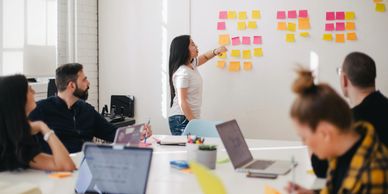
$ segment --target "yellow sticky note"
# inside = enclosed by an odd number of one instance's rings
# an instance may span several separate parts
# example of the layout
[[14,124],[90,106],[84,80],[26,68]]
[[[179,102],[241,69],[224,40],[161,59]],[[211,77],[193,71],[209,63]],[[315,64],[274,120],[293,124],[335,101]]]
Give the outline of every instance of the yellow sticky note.
[[335,39],[336,37],[335,42],[340,43],[344,43],[345,41],[345,35],[343,34],[336,34]]
[[246,20],[247,18],[247,14],[244,10],[243,12],[239,12],[239,19],[242,20]]
[[240,22],[236,23],[238,24],[238,30],[245,30],[246,28],[246,22]]
[[287,26],[286,22],[278,22],[277,29],[278,30],[287,30]]
[[226,62],[224,61],[218,61],[217,63],[217,67],[223,69],[225,66]]
[[260,19],[261,18],[261,14],[259,10],[253,10],[252,13],[252,19]]
[[289,22],[287,26],[287,30],[290,31],[295,32],[296,30],[296,24],[291,22]]
[[346,22],[345,29],[348,30],[355,30],[355,23],[353,22]]
[[348,33],[347,34],[347,40],[353,41],[357,40],[357,36],[355,32],[350,32]]
[[231,50],[231,56],[234,57],[240,57],[240,50]]
[[355,13],[353,12],[346,12],[345,15],[345,20],[354,20],[355,18]]
[[383,3],[377,3],[376,6],[376,11],[379,12],[385,12],[385,4]]
[[298,29],[301,30],[305,30],[310,29],[310,23],[309,18],[299,18],[298,21]]
[[228,71],[232,72],[236,72],[240,71],[240,62],[238,61],[231,61],[228,68]]
[[305,37],[309,37],[309,35],[310,37],[309,32],[302,32],[301,31],[300,36]]
[[252,62],[250,62],[246,61],[245,63],[244,61],[243,67],[245,71],[251,71],[252,69]]
[[223,34],[225,35],[219,35],[219,44],[222,45],[229,45],[230,43],[230,36],[227,34]]
[[323,36],[323,40],[328,41],[332,41],[333,39],[333,38],[332,34],[324,34]]
[[213,193],[222,194],[226,194],[226,190],[223,184],[220,179],[209,170],[205,167],[195,162],[189,162],[190,169],[191,169],[193,173],[196,177],[199,184],[204,194],[215,194]]
[[295,35],[293,34],[286,34],[286,42],[292,43],[290,42],[295,42]]
[[280,194],[280,192],[276,189],[268,185],[265,185],[264,190],[264,194]]
[[249,50],[243,50],[243,59],[250,59],[251,57],[251,51]]
[[219,53],[218,58],[222,59],[226,59],[227,55],[226,56],[226,52],[220,54]]
[[254,51],[254,56],[257,57],[262,57],[263,56],[263,52],[262,48],[255,48]]
[[257,28],[257,24],[256,21],[249,21],[248,24],[248,28],[251,29],[256,29]]
[[235,11],[228,11],[228,15],[227,13],[228,17],[228,19],[236,19],[237,15]]

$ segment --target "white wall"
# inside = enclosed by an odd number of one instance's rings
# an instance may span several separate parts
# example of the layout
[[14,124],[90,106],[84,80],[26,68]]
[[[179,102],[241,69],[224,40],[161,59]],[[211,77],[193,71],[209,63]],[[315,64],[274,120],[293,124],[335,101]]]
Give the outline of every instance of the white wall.
[[[385,53],[385,46],[388,42],[385,34],[388,30],[388,13],[374,13],[373,1],[361,2],[316,1],[312,2],[304,0],[290,2],[282,0],[267,2],[248,1],[244,4],[233,0],[216,0],[212,1],[198,0],[167,0],[157,1],[147,0],[143,1],[129,0],[101,0],[99,4],[99,62],[100,90],[99,95],[101,104],[109,104],[109,95],[114,94],[130,94],[136,96],[136,118],[138,122],[142,122],[151,117],[155,133],[169,133],[167,119],[162,116],[169,101],[169,89],[167,83],[168,75],[166,71],[168,66],[169,45],[173,37],[191,32],[201,51],[205,51],[217,47],[217,39],[216,24],[218,11],[225,9],[243,10],[260,9],[263,14],[258,26],[264,30],[259,32],[265,38],[263,47],[265,55],[260,64],[255,66],[253,72],[233,74],[222,72],[214,66],[215,61],[208,64],[200,70],[204,80],[203,118],[218,120],[237,118],[244,134],[250,138],[295,139],[288,113],[293,96],[290,90],[290,85],[294,75],[292,71],[295,63],[309,64],[311,50],[319,55],[320,69],[320,81],[328,82],[339,90],[335,68],[340,66],[345,55],[351,51],[356,50],[367,52],[373,56],[377,63],[378,72],[377,85],[384,93],[388,94],[388,78],[382,76],[388,72],[388,57]],[[320,41],[323,32],[324,10],[344,11],[356,11],[356,22],[359,39],[356,43],[336,44]],[[310,32],[312,37],[305,41],[299,39],[297,43],[287,45],[284,41],[284,32],[276,32],[276,9],[305,9],[309,10],[312,28]],[[162,16],[166,10],[167,20]]]

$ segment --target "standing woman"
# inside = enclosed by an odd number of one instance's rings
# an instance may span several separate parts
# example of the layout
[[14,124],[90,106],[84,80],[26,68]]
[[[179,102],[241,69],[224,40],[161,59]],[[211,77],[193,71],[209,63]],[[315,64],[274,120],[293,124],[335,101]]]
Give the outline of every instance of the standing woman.
[[[12,76],[4,76],[0,77],[0,171],[23,169],[30,167],[43,170],[64,171],[68,171],[75,170],[75,166],[66,149],[52,130],[48,128],[46,124],[40,121],[32,122],[28,121],[27,116],[36,106],[34,98],[35,91],[29,86],[26,77],[22,75],[14,75]],[[38,144],[32,136],[40,132],[49,145],[53,154],[49,155],[41,152]]]
[[183,35],[174,38],[170,47],[169,70],[169,79],[171,99],[169,117],[169,124],[172,135],[181,135],[189,121],[193,119],[199,119],[200,115],[202,100],[202,79],[197,69],[198,66],[200,66],[217,55],[219,55],[227,51],[226,47],[222,46],[198,56],[198,49],[197,47],[189,35]]

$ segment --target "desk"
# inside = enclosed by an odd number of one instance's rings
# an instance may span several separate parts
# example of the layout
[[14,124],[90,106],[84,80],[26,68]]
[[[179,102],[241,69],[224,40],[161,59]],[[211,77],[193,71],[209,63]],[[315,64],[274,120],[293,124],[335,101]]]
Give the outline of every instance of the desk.
[[[194,175],[182,173],[175,169],[170,168],[169,163],[170,160],[186,159],[186,148],[183,146],[164,146],[153,144],[154,151],[147,191],[150,194],[158,193],[179,194],[185,193],[190,194],[197,194],[202,192]],[[299,165],[296,168],[296,182],[310,189],[319,182],[319,188],[325,182],[322,180],[316,179],[315,175],[306,173],[311,167],[306,147],[299,142],[291,141],[259,140],[248,139],[247,143],[252,153],[255,158],[289,160],[294,156]],[[229,194],[245,192],[255,194],[262,193],[266,184],[278,189],[280,192],[284,192],[283,188],[291,178],[291,173],[281,176],[274,180],[268,179],[250,178],[246,178],[244,173],[238,173],[234,171],[232,164],[230,162],[223,164],[217,164],[216,169],[211,171],[220,177]],[[30,169],[23,172],[15,173],[6,172],[0,173],[0,181],[7,182],[29,182],[38,185],[44,194],[65,194],[74,193],[74,189],[77,176],[77,172],[74,172],[73,176],[68,178],[58,179],[49,178],[45,172]],[[227,154],[219,138],[207,138],[206,143],[218,145],[217,161],[218,160],[227,158]],[[82,154],[77,154],[72,157],[78,166]],[[158,137],[163,138],[163,136]]]

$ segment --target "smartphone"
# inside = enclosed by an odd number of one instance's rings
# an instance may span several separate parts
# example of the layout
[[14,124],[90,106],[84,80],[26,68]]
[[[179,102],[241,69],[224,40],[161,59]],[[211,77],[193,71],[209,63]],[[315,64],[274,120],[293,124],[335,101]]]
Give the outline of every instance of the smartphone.
[[262,178],[271,179],[275,179],[279,176],[275,174],[258,173],[252,172],[248,172],[246,176],[250,178]]

